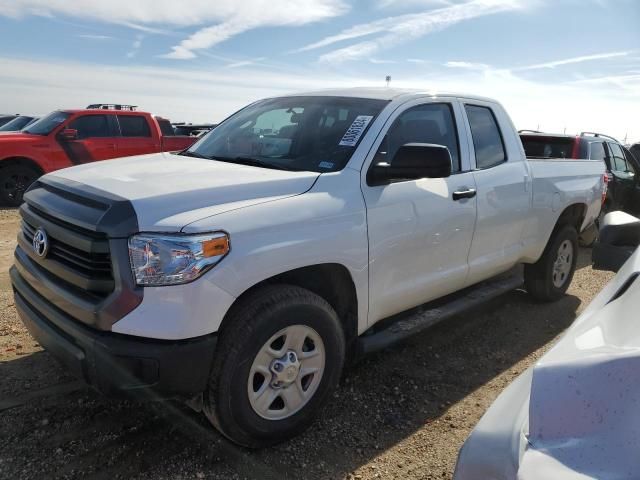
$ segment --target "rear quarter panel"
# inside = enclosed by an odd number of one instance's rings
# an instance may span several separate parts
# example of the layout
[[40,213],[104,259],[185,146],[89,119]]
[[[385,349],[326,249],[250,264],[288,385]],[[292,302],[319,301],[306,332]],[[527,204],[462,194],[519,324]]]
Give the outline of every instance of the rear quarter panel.
[[523,237],[525,255],[524,262],[535,262],[540,257],[555,226],[558,219],[564,210],[571,205],[578,204],[587,206],[585,217],[580,227],[581,231],[592,224],[600,213],[605,167],[604,162],[589,160],[566,160],[552,159],[548,160],[528,159],[533,179],[533,193],[531,214],[526,226]]

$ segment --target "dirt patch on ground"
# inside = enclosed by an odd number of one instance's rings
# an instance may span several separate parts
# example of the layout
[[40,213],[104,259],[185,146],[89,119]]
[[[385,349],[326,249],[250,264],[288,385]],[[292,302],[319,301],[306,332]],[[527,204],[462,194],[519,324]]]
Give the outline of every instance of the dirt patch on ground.
[[253,453],[236,447],[221,438],[201,416],[180,403],[140,403],[104,399],[73,379],[29,336],[16,315],[7,270],[12,263],[19,220],[16,211],[0,209],[0,433],[0,478],[186,478],[254,479],[286,478],[367,479],[373,478],[450,479],[459,447],[480,417],[504,387],[542,355],[613,275],[592,271],[589,265],[590,250],[581,251],[579,269],[567,296],[554,304],[534,304],[524,292],[515,291],[496,299],[478,311],[451,319],[395,347],[367,358],[347,372],[329,407],[307,433],[288,443]]

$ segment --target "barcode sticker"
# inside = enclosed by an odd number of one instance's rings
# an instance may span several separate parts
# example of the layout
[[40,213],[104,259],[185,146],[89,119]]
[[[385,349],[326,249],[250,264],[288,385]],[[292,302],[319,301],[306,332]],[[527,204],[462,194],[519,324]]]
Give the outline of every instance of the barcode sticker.
[[370,121],[372,120],[373,116],[359,115],[354,120],[351,125],[347,130],[341,140],[338,146],[355,146]]

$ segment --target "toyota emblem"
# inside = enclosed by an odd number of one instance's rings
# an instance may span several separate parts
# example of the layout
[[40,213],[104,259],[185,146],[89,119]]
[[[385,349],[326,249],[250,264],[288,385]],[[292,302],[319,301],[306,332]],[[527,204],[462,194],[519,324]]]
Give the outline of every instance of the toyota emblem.
[[32,244],[34,252],[40,257],[44,257],[47,255],[49,248],[49,241],[48,236],[45,230],[39,227],[35,232],[33,238]]

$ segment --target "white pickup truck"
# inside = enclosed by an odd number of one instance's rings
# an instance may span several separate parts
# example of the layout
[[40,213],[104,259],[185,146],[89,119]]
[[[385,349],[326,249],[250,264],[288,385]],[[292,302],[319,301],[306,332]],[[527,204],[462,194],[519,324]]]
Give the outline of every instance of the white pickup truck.
[[246,106],[181,154],[160,153],[70,168],[43,176],[31,187],[20,210],[23,220],[11,274],[17,309],[33,336],[66,366],[102,393],[190,399],[228,439],[249,447],[265,446],[291,437],[308,427],[339,381],[345,362],[369,351],[378,349],[522,283],[522,263],[526,288],[537,299],[549,301],[564,295],[576,266],[577,234],[592,223],[600,211],[605,165],[597,161],[527,161],[518,134],[502,107],[492,100],[470,96],[391,90],[350,89],[265,99]]

